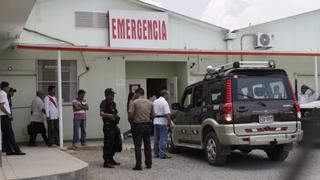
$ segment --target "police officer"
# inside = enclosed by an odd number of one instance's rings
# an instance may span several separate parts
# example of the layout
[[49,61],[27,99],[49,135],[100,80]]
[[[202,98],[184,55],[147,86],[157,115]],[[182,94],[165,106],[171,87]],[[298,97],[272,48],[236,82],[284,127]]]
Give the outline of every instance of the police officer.
[[103,124],[104,140],[103,153],[104,165],[102,165],[106,168],[114,168],[114,165],[119,165],[121,164],[117,162],[112,158],[115,154],[116,144],[116,139],[117,133],[120,129],[117,127],[117,123],[118,125],[120,119],[118,115],[118,112],[116,108],[116,104],[114,101],[114,96],[115,92],[111,88],[107,88],[104,93],[105,93],[105,99],[101,102],[100,107],[100,115],[102,118],[104,125]]

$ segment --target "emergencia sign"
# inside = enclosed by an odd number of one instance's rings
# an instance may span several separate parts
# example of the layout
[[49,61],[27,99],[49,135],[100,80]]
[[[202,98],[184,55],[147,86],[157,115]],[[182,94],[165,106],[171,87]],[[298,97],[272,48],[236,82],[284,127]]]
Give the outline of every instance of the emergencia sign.
[[168,48],[168,14],[159,12],[139,11],[117,10],[109,10],[109,39],[110,47],[118,47],[141,48]]

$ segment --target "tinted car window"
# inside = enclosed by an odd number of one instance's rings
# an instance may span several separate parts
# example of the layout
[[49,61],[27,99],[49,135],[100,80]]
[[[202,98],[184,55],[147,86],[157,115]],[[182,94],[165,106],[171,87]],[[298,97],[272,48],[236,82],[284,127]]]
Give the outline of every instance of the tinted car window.
[[217,104],[221,103],[222,101],[222,85],[221,81],[216,81],[218,82],[213,82],[209,83],[208,89],[209,93],[208,91],[209,97],[209,103],[210,105]]
[[189,108],[193,107],[192,100],[192,89],[190,88],[191,89],[187,89],[185,92],[183,100],[183,108]]
[[254,76],[238,77],[234,78],[236,88],[235,89],[235,100],[241,101],[242,100],[277,100],[281,99],[283,100],[290,99],[292,98],[290,92],[289,85],[286,77],[284,76],[279,75],[277,76]]
[[194,94],[194,103],[195,107],[200,107],[206,104],[206,100],[205,100],[206,98],[204,94],[204,87],[202,84],[201,86],[197,86],[195,89]]

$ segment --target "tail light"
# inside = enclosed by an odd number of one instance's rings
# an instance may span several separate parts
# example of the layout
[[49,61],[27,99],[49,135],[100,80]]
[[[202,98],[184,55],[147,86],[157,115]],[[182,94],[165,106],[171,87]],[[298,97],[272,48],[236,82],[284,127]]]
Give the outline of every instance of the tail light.
[[225,103],[223,107],[223,115],[224,121],[228,123],[232,122],[233,118],[233,114],[232,101],[232,83],[231,79],[227,79],[226,82],[226,90]]
[[300,119],[301,118],[301,114],[300,107],[299,103],[295,102],[294,105],[295,110],[297,118]]
[[294,103],[294,108],[296,115],[296,116],[298,119],[299,121],[301,117],[301,115],[300,106],[298,102],[297,101],[294,91],[290,82],[288,78],[288,80],[290,89],[293,99]]

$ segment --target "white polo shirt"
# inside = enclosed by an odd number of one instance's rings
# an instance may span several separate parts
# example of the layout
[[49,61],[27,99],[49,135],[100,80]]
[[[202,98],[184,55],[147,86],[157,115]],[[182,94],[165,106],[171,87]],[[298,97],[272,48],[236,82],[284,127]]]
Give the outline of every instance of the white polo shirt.
[[45,108],[44,103],[41,98],[37,96],[32,102],[31,109],[32,113],[31,117],[31,121],[36,122],[44,122],[45,118],[45,114],[41,110]]
[[[167,101],[162,97],[160,97],[154,101],[153,104],[153,105],[155,116],[164,116],[171,113],[169,105]],[[154,120],[154,124],[161,125],[167,125],[168,123],[168,121],[166,117],[155,117]]]
[[304,93],[306,94],[302,94],[300,93],[298,94],[298,98],[299,104],[309,103],[307,102],[309,102],[309,98],[314,94],[308,90]]
[[[57,99],[53,96],[47,95],[44,100],[45,107],[47,119],[48,118],[52,120],[60,118],[59,117],[58,104]],[[51,97],[52,101],[50,99]]]
[[[7,94],[5,91],[1,90],[0,91],[0,103],[4,103],[4,107],[8,113],[12,113],[11,112],[8,99]],[[0,110],[0,116],[6,115],[8,114],[6,114]]]

